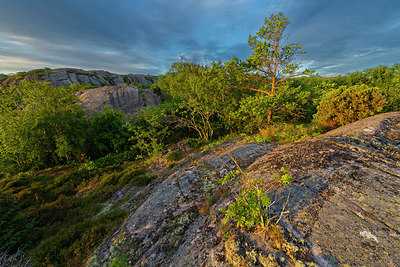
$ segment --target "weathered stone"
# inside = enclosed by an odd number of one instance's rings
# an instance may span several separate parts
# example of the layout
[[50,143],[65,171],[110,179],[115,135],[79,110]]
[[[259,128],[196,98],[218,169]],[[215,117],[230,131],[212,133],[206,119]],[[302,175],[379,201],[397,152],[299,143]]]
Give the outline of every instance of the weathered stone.
[[[219,161],[219,156],[211,153],[204,153],[199,160],[201,167],[189,163],[176,172],[167,177],[165,181],[156,186],[148,196],[147,200],[138,208],[113,236],[98,249],[87,265],[92,266],[103,266],[109,264],[118,254],[112,253],[116,250],[121,254],[127,254],[133,266],[153,266],[157,265],[178,266],[198,266],[202,264],[206,266],[227,266],[214,257],[217,249],[213,248],[220,243],[221,239],[218,235],[218,226],[207,216],[199,216],[197,204],[203,200],[205,174],[210,167],[210,164],[214,164],[220,170],[229,168]],[[242,167],[247,166],[258,157],[270,150],[274,146],[263,144],[245,144],[239,145],[234,142],[229,142],[225,145],[225,150],[220,154],[224,159],[231,160],[227,155],[234,155],[236,160],[240,161]],[[213,177],[213,182],[216,183],[216,177]],[[223,265],[216,265],[219,261]],[[217,164],[218,161],[223,165]]]
[[400,264],[400,183],[400,111],[372,117],[340,128],[326,134],[323,138],[304,141],[280,147],[256,161],[249,169],[249,175],[265,177],[269,181],[271,173],[277,173],[282,166],[288,168],[294,177],[293,184],[284,189],[278,187],[270,195],[276,201],[271,210],[271,215],[280,216],[284,206],[288,214],[283,216],[281,222],[284,227],[291,230],[298,238],[305,239],[310,247],[316,262],[322,265],[338,265],[349,264],[353,266],[391,266]]
[[109,86],[105,87],[90,89],[77,92],[77,95],[82,102],[81,106],[90,113],[94,111],[101,111],[104,106],[108,105],[112,108],[121,110],[126,114],[135,114],[141,109],[147,106],[155,106],[161,103],[159,96],[149,89],[140,89],[136,87],[126,86]]
[[[96,252],[89,262],[88,266],[108,266],[114,258],[124,254],[128,255],[128,263],[134,266],[225,266],[242,264],[252,266],[358,266],[400,266],[400,165],[400,111],[376,116],[336,130],[321,137],[280,146],[268,144],[252,144],[230,141],[210,150],[194,156],[195,161],[187,161],[146,194],[147,198],[140,207],[134,210],[129,218]],[[288,187],[276,185],[267,188],[272,202],[267,214],[273,219],[266,231],[244,231],[231,228],[231,238],[224,239],[220,227],[223,214],[219,209],[226,208],[232,201],[231,197],[222,198],[209,208],[209,214],[199,213],[199,207],[209,193],[211,188],[217,189],[217,179],[236,167],[237,163],[251,177],[261,177],[270,183],[273,174],[280,174],[281,167],[287,167],[294,180]]]
[[[48,69],[44,70],[33,70],[26,73],[24,79],[31,80],[46,81],[52,83],[53,86],[68,86],[73,83],[88,84],[92,84],[96,87],[107,85],[122,85],[123,83],[132,84],[140,84],[148,86],[157,81],[156,76],[138,74],[120,75],[101,70],[96,70],[88,71],[80,69],[64,68],[62,69],[58,69],[52,70]],[[10,85],[18,83],[14,79],[9,80],[7,76],[1,76],[0,79],[3,85]]]

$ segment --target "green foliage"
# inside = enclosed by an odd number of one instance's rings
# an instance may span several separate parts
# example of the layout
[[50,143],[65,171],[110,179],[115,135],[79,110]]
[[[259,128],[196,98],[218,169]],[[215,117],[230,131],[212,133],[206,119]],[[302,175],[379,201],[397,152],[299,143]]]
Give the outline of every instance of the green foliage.
[[[301,86],[297,87],[283,86],[281,90],[277,91],[274,98],[272,98],[265,94],[259,93],[253,96],[242,98],[239,109],[234,113],[237,121],[240,121],[242,131],[248,133],[254,133],[259,129],[264,127],[272,122],[276,121],[297,122],[306,119],[306,116],[310,117],[307,113],[312,105],[313,99],[313,95],[309,90],[304,90]],[[272,111],[272,116],[269,119],[268,114]]]
[[239,192],[234,197],[234,202],[230,204],[226,210],[221,210],[226,214],[222,222],[225,224],[232,220],[236,223],[236,228],[245,228],[249,229],[255,226],[259,226],[264,229],[269,223],[269,219],[266,213],[271,201],[266,192],[265,188],[277,182],[285,186],[292,182],[292,176],[289,174],[287,169],[282,167],[281,172],[283,173],[282,177],[276,174],[272,176],[275,180],[267,184],[263,178],[250,178],[247,173],[242,171],[241,169],[229,172],[226,176],[220,179],[219,182],[222,186],[239,186]]
[[120,258],[113,258],[113,260],[110,266],[111,267],[128,267],[131,265],[126,264],[127,259],[127,255],[126,254],[122,254]]
[[164,142],[170,133],[169,129],[165,122],[164,117],[165,117],[163,107],[149,107],[139,111],[137,115],[127,124],[127,127],[132,134],[129,140],[134,144],[130,147],[133,150],[139,151],[140,155],[137,157],[140,158],[150,155],[151,156],[157,156],[161,155],[161,153],[165,146]]
[[21,205],[17,204],[14,197],[10,195],[3,195],[0,191],[0,252],[5,252],[14,254],[19,250],[25,251],[27,249],[34,243],[37,237],[36,229],[34,226],[34,219],[29,216],[21,214]]
[[84,147],[85,133],[87,126],[85,114],[76,104],[78,99],[69,88],[62,87],[54,88],[48,83],[21,81],[20,85],[11,86],[3,89],[0,98],[0,161],[3,168],[11,173],[26,170],[33,168],[41,168],[70,161],[78,158]]
[[96,87],[92,84],[84,84],[74,83],[69,86],[69,87],[72,91],[77,92],[83,90],[85,90],[94,88]]
[[99,215],[105,201],[110,198],[115,191],[126,185],[139,186],[145,186],[157,177],[153,173],[146,171],[146,165],[138,163],[121,166],[108,166],[104,169],[97,167],[89,170],[78,165],[72,165],[37,171],[30,171],[0,180],[0,230],[1,250],[15,251],[19,249],[30,250],[30,255],[37,265],[49,265],[75,266],[84,264],[87,258],[106,236],[112,233],[127,216],[127,211],[121,210],[115,210]]
[[170,152],[165,156],[167,157],[165,157],[167,161],[172,162],[181,160],[183,157],[182,153],[181,152],[173,151],[171,152]]
[[120,153],[130,148],[130,144],[129,139],[131,135],[125,121],[124,113],[120,110],[113,109],[106,105],[101,112],[95,112],[90,119],[90,123],[88,143],[88,155],[92,158],[97,158],[105,156],[111,153]]
[[164,76],[160,76],[157,86],[171,98],[174,105],[174,111],[171,115],[175,122],[181,126],[194,130],[198,133],[201,139],[208,140],[212,138],[214,130],[211,120],[214,113],[216,113],[215,106],[212,99],[212,89],[207,79],[207,68],[193,63],[184,62],[180,63],[175,63],[171,66],[171,70]]
[[315,119],[318,124],[328,129],[332,129],[367,117],[383,111],[387,104],[385,97],[381,89],[370,87],[366,85],[355,85],[350,87],[342,86],[328,92],[324,95],[318,107],[318,111],[315,115]]
[[95,247],[99,245],[102,240],[110,233],[110,229],[112,230],[119,226],[126,217],[128,212],[124,210],[114,210],[114,211],[104,214],[95,219],[85,219],[81,222],[70,226],[58,232],[54,235],[40,242],[38,246],[34,248],[31,254],[36,261],[46,265],[51,264],[73,266],[82,264],[87,258]]
[[248,179],[236,179],[240,173],[238,171],[234,172],[231,172],[219,181],[222,186],[233,181],[237,184],[240,184],[241,188],[239,193],[234,202],[228,206],[227,210],[224,210],[225,216],[223,220],[224,225],[232,219],[235,221],[237,228],[250,228],[256,225],[260,225],[261,227],[265,227],[266,217],[265,212],[271,202],[270,198],[267,195],[262,189],[263,179],[259,178],[253,179],[246,177]]
[[[251,71],[255,71],[256,75],[252,79],[258,78],[265,79],[271,87],[270,88],[270,96],[274,96],[274,89],[284,82],[288,78],[310,74],[309,70],[303,71],[299,71],[299,65],[293,62],[297,54],[307,53],[304,51],[300,51],[301,47],[298,43],[288,43],[284,32],[290,23],[289,19],[281,13],[276,14],[271,14],[269,18],[265,18],[265,23],[254,36],[250,36],[248,42],[252,50],[252,54],[249,58],[247,63],[249,66]],[[268,88],[262,87],[260,89],[267,92]]]
[[[266,96],[262,101],[267,102],[267,107],[263,107],[264,110],[260,112],[253,110],[252,114],[257,114],[256,117],[264,117],[265,111],[267,111],[266,122],[269,125],[272,121],[272,115],[277,108],[281,110],[281,100],[275,100],[275,98],[280,98],[283,94],[279,93],[280,90],[287,91],[287,87],[283,87],[290,78],[311,74],[312,72],[307,70],[299,71],[299,65],[295,62],[295,56],[300,53],[305,53],[305,51],[300,51],[301,47],[298,43],[288,43],[284,31],[290,22],[288,18],[284,17],[282,13],[274,14],[265,19],[265,23],[254,36],[250,36],[248,42],[252,51],[252,53],[247,60],[242,62],[235,57],[223,65],[219,64],[213,64],[213,69],[215,69],[221,81],[223,80],[230,88],[239,88],[262,93],[272,99],[268,101]],[[297,108],[290,105],[295,102],[288,103],[284,100],[285,106],[283,109],[289,111]],[[259,107],[253,107],[254,110]]]
[[305,139],[319,136],[323,132],[321,127],[311,125],[297,124],[291,124],[283,122],[264,127],[260,129],[258,134],[251,136],[244,137],[247,141],[256,142],[260,142],[269,143],[273,142],[282,143],[290,143]]

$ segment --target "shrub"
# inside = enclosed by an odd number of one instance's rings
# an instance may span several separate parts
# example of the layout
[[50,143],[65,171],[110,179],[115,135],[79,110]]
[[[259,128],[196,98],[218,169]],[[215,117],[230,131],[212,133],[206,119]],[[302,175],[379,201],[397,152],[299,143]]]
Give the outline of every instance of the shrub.
[[288,143],[295,142],[304,139],[318,136],[321,132],[321,128],[314,126],[309,126],[301,124],[278,123],[274,125],[268,126],[261,129],[260,130],[258,135],[256,135],[256,142],[263,142],[270,143],[268,142]]
[[308,90],[303,89],[301,86],[295,87],[285,86],[272,98],[265,94],[260,93],[253,96],[249,96],[241,100],[240,107],[234,114],[237,120],[242,125],[241,132],[252,133],[256,132],[260,128],[265,127],[268,123],[268,114],[272,112],[272,120],[275,122],[283,121],[290,122],[297,122],[306,119],[311,116],[309,113],[314,113],[312,102],[313,94]]
[[230,204],[226,210],[221,210],[226,214],[222,222],[225,224],[232,220],[236,223],[236,228],[245,228],[249,229],[255,226],[259,226],[263,228],[267,227],[269,223],[269,219],[266,215],[267,208],[270,206],[271,200],[266,193],[265,187],[266,188],[277,182],[285,186],[292,182],[292,176],[288,174],[288,170],[282,167],[281,171],[284,175],[280,176],[275,173],[272,177],[276,179],[269,183],[267,183],[262,177],[254,178],[249,177],[247,173],[241,170],[239,166],[236,164],[239,170],[229,172],[226,176],[220,179],[219,182],[222,186],[227,185],[234,186],[239,184],[239,191],[235,197],[234,202]]
[[325,128],[331,129],[359,120],[383,111],[387,104],[385,97],[378,88],[373,88],[366,85],[355,85],[350,87],[342,86],[328,92],[324,95],[317,109],[318,110],[314,117],[316,123]]
[[161,155],[161,153],[165,146],[165,140],[170,133],[168,126],[165,125],[164,116],[164,112],[162,108],[158,107],[149,107],[139,111],[135,118],[130,121],[127,126],[131,134],[130,140],[133,144],[131,148],[134,151],[139,151],[140,155],[136,157],[141,158],[147,156],[157,156]]
[[120,258],[113,258],[113,260],[110,266],[111,267],[128,267],[131,266],[126,264],[127,259],[127,255],[126,254],[122,254]]
[[46,265],[67,266],[81,266],[94,248],[124,220],[128,214],[128,212],[124,210],[115,210],[109,213],[101,215],[98,219],[89,219],[83,220],[79,223],[71,225],[59,231],[54,235],[41,241],[37,247],[32,251],[32,255],[36,262]]
[[120,153],[128,149],[129,149],[129,143],[130,133],[125,123],[125,117],[122,111],[113,109],[106,105],[101,112],[95,112],[91,118],[90,123],[90,127],[88,139],[88,145],[89,155],[93,158],[98,158],[106,155],[110,153]]
[[173,152],[169,152],[166,156],[166,160],[170,162],[178,161],[182,159],[183,157],[182,153],[175,151],[171,151]]
[[86,113],[76,104],[79,100],[71,89],[63,87],[55,88],[48,83],[22,81],[19,85],[12,86],[1,89],[0,102],[0,169],[7,170],[11,173],[22,171],[35,168],[43,168],[63,163],[67,163],[78,158],[84,148],[85,132],[87,127],[86,118]]
[[0,194],[0,252],[7,252],[13,254],[20,250],[25,250],[29,248],[33,244],[37,237],[36,232],[34,226],[34,219],[20,214],[21,209],[20,205],[16,205],[14,198],[8,195],[4,195]]

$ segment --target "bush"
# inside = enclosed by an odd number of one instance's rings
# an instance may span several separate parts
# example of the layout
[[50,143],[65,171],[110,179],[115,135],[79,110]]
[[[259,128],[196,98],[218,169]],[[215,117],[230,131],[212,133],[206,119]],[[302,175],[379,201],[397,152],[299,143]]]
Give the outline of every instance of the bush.
[[136,157],[141,158],[147,156],[157,156],[161,155],[161,153],[165,146],[165,141],[170,132],[168,128],[165,123],[165,118],[164,110],[160,107],[149,107],[139,111],[137,115],[127,124],[127,126],[132,135],[129,140],[133,143],[131,149],[134,151],[139,151],[140,155]]
[[384,94],[381,92],[379,88],[372,88],[365,85],[355,85],[350,87],[342,86],[326,93],[321,100],[320,104],[317,108],[317,112],[314,116],[316,123],[327,129],[332,129],[373,115],[383,111],[387,104]]
[[272,117],[272,121],[277,122],[283,121],[290,122],[295,122],[307,120],[315,111],[312,103],[313,93],[309,90],[304,90],[301,86],[295,87],[285,86],[280,89],[273,98],[265,94],[260,93],[253,96],[249,96],[241,100],[240,107],[234,114],[237,121],[239,121],[242,126],[240,130],[241,132],[250,133],[250,134],[255,132],[260,128],[265,127],[268,123],[268,115],[271,111]]
[[295,142],[303,139],[315,137],[321,134],[322,130],[321,128],[313,126],[309,126],[301,124],[278,123],[274,125],[268,126],[260,129],[259,134],[255,137],[257,142],[263,142],[270,143],[268,142],[288,143]]
[[128,212],[124,210],[115,210],[109,213],[101,215],[98,219],[90,219],[82,220],[80,223],[72,225],[59,231],[54,235],[41,241],[37,247],[32,251],[32,255],[36,262],[46,265],[67,266],[81,266],[94,248],[99,245],[102,240],[121,224],[128,214]]
[[125,122],[125,117],[122,111],[113,109],[106,105],[101,112],[95,112],[91,118],[90,123],[90,127],[88,139],[88,144],[89,156],[93,158],[97,158],[105,156],[110,153],[120,153],[129,149],[129,144],[130,133]]
[[29,248],[33,244],[37,237],[36,232],[34,226],[34,219],[24,215],[20,215],[21,207],[15,203],[15,199],[8,195],[4,195],[0,194],[0,252],[7,252],[13,254],[20,250],[25,250]]
[[289,174],[287,169],[283,167],[281,168],[282,176],[275,174],[271,176],[276,179],[267,184],[263,177],[254,178],[249,177],[247,173],[241,170],[239,166],[237,166],[239,170],[229,172],[224,178],[219,179],[219,183],[223,186],[227,185],[233,188],[239,186],[239,191],[234,198],[234,202],[230,204],[226,210],[222,210],[225,215],[223,221],[224,224],[228,224],[231,219],[235,222],[237,228],[245,228],[249,229],[255,226],[260,226],[262,229],[268,226],[270,218],[267,217],[266,212],[271,202],[271,201],[266,192],[266,187],[268,187],[275,183],[279,183],[285,186],[292,182],[292,176]]
[[43,168],[69,162],[78,158],[84,148],[85,134],[87,128],[86,113],[76,104],[79,100],[71,89],[63,87],[55,88],[48,83],[22,81],[19,85],[2,88],[0,96],[0,167],[6,175],[6,169],[10,174],[35,168]]
[[182,159],[183,157],[183,156],[181,152],[173,151],[171,152],[169,152],[166,156],[166,160],[170,162],[178,161]]

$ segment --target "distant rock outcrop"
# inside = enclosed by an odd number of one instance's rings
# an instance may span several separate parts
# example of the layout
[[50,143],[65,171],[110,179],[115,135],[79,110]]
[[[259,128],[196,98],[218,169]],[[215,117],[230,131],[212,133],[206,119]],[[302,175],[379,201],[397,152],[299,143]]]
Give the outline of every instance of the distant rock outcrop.
[[90,113],[93,111],[100,111],[106,104],[112,108],[122,110],[126,114],[135,114],[141,109],[147,106],[156,106],[160,104],[162,99],[150,89],[142,89],[137,87],[117,85],[84,90],[77,92],[76,94],[82,102],[81,106]]
[[[244,143],[229,141],[212,150],[192,155],[172,169],[168,174],[158,179],[120,206],[131,211],[131,215],[126,221],[95,253],[89,261],[88,266],[108,266],[114,258],[126,254],[128,265],[137,266],[341,266],[400,266],[400,111],[376,116],[337,130],[322,137],[284,145]],[[232,202],[232,197],[218,197],[217,179],[236,167],[232,159],[248,172],[250,177],[263,177],[268,182],[283,167],[287,167],[294,179],[290,185],[284,188],[280,186],[270,188],[269,193],[272,200],[268,214],[276,219],[268,230],[248,232],[222,226],[221,222],[223,215],[220,210]],[[217,202],[207,209],[203,204],[209,198],[217,198]]]
[[92,70],[88,71],[80,69],[66,68],[52,70],[50,69],[41,69],[24,72],[20,72],[15,75],[7,77],[2,82],[3,85],[12,85],[18,83],[19,80],[23,79],[30,80],[45,81],[49,82],[54,86],[68,86],[74,83],[85,84],[92,84],[96,87],[111,85],[134,84],[150,85],[158,80],[156,77],[151,75],[133,74],[124,75],[116,74],[101,70]]

